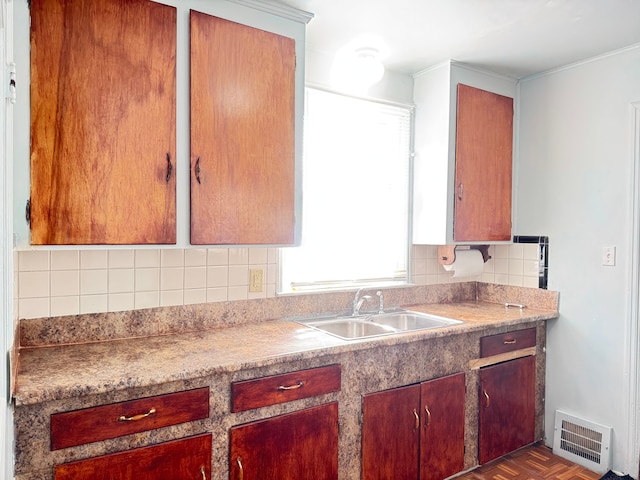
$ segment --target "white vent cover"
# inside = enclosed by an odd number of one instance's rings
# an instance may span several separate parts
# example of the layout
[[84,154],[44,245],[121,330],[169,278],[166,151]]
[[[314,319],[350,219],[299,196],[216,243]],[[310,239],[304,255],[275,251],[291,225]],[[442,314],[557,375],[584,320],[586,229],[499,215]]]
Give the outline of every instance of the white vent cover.
[[595,472],[604,473],[610,470],[611,462],[611,453],[610,444],[612,428],[594,423],[565,413],[558,410],[556,411],[553,444],[553,454],[569,460]]

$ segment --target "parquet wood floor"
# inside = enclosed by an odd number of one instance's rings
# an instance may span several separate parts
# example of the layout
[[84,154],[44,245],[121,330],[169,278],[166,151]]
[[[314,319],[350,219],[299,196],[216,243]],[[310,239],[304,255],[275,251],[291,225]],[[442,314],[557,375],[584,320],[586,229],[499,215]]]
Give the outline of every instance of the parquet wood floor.
[[591,471],[562,458],[552,454],[551,449],[541,444],[535,444],[516,451],[510,454],[481,466],[470,472],[457,476],[454,480],[599,480],[602,475]]

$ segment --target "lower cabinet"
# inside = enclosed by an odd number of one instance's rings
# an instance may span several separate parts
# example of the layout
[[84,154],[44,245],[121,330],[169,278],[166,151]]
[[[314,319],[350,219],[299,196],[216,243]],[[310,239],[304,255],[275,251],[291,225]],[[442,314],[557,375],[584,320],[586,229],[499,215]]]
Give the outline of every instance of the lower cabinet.
[[480,465],[535,441],[535,356],[529,356],[486,367],[480,369],[478,458]]
[[464,469],[464,435],[466,386],[464,372],[424,382],[368,395],[363,397],[362,458],[362,480],[387,479],[402,479],[441,480]]
[[197,436],[150,446],[55,466],[54,480],[187,480],[205,480],[211,478],[212,438],[210,434]]
[[230,430],[230,480],[272,480],[295,479],[334,480],[338,479],[338,402],[334,402],[234,427]]

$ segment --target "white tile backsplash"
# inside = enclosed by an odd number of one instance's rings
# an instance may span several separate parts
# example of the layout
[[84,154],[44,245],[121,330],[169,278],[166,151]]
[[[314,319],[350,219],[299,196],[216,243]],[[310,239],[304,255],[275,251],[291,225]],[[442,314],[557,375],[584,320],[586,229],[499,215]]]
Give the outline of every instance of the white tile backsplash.
[[[17,251],[16,276],[17,307],[20,318],[31,318],[89,313],[124,311],[141,308],[274,297],[276,289],[278,248],[253,248],[136,249],[41,251]],[[446,272],[437,260],[437,246],[417,245],[413,247],[412,260],[413,284],[428,285],[461,281],[478,280],[491,283],[532,287],[538,287],[538,244],[490,245],[489,253],[492,257],[486,264],[482,275],[472,278],[452,278],[452,272]],[[249,272],[253,268],[261,268],[264,272],[263,292],[248,292]]]

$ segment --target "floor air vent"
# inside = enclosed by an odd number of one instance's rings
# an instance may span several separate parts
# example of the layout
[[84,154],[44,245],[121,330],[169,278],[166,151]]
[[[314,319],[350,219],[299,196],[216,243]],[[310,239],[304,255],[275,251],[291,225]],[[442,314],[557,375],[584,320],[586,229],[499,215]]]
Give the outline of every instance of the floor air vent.
[[611,459],[610,441],[612,428],[603,426],[556,410],[553,445],[553,453],[561,457],[583,466],[595,472],[605,473],[610,469]]

